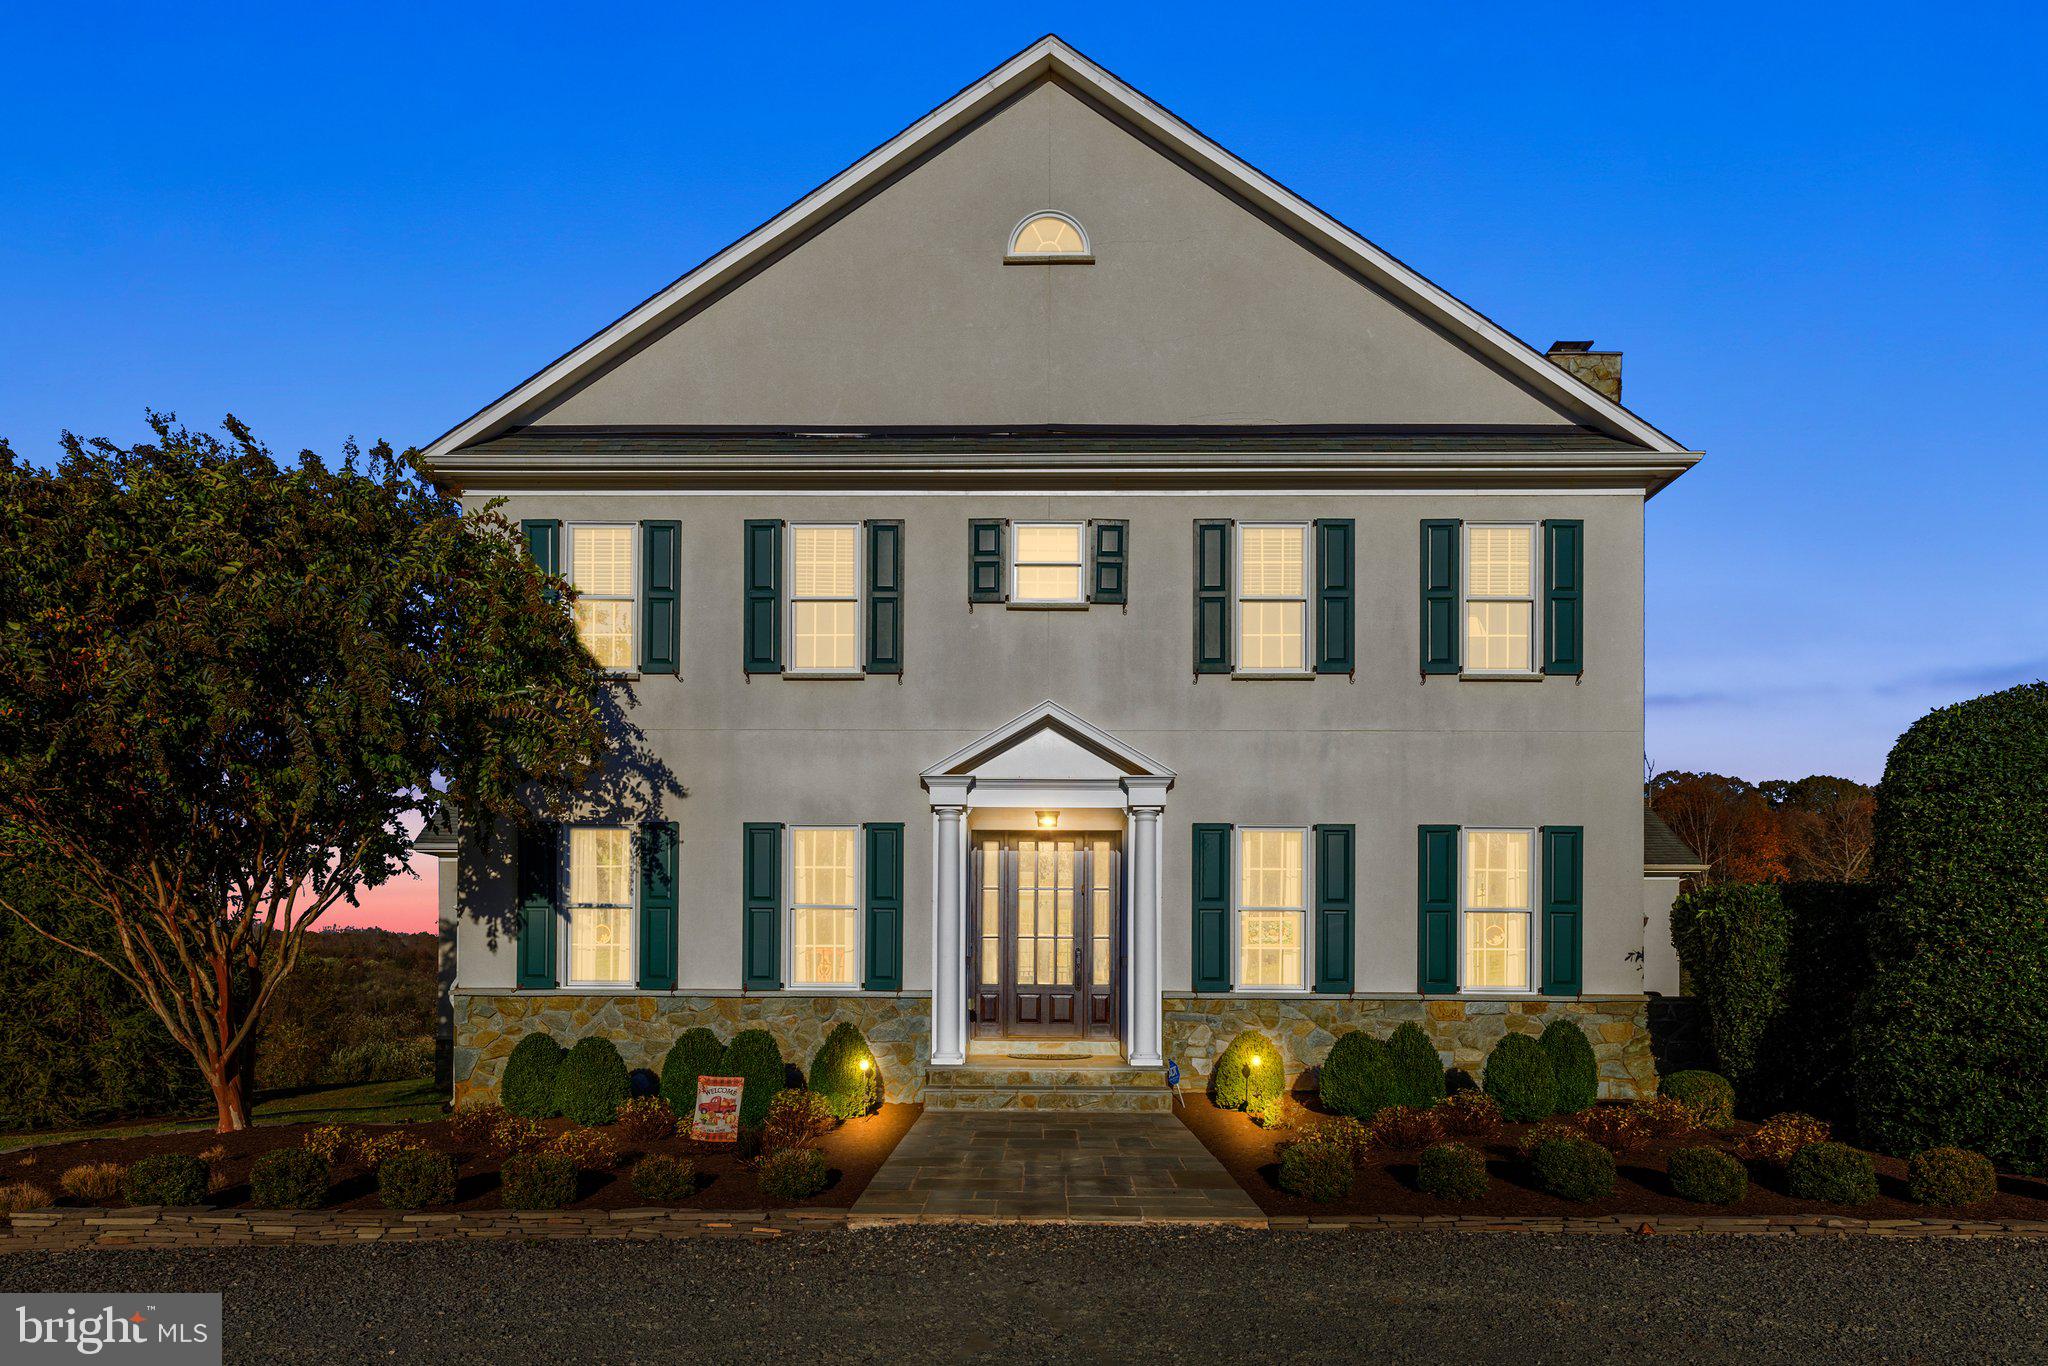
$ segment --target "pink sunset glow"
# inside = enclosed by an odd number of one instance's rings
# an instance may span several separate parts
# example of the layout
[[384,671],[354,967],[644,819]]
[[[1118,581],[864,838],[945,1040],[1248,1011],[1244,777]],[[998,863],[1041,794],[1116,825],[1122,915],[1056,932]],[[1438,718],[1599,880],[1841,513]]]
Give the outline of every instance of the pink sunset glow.
[[438,900],[438,858],[416,855],[411,862],[414,875],[401,875],[361,895],[359,906],[351,906],[344,902],[321,917],[317,928],[373,927],[402,932],[432,932],[436,929]]

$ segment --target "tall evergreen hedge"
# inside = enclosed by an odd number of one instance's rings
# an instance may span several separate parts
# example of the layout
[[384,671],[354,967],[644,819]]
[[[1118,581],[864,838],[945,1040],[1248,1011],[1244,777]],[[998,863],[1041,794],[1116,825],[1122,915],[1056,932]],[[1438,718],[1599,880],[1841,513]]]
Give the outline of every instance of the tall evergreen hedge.
[[1678,897],[1671,910],[1672,939],[1691,980],[1692,995],[1707,1010],[1709,1039],[1718,1072],[1732,1082],[1740,1095],[1748,1096],[1769,1027],[1784,1009],[1790,932],[1782,896],[1776,886],[1722,883],[1694,888]]

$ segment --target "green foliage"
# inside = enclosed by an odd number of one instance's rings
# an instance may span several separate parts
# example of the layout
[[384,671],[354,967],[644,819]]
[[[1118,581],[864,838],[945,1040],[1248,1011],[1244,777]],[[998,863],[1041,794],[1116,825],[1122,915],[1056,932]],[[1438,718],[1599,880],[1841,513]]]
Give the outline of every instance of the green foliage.
[[566,1053],[552,1036],[542,1031],[532,1031],[522,1038],[507,1059],[500,1085],[500,1100],[505,1109],[514,1115],[532,1119],[550,1118],[555,1114],[554,1085]]
[[1597,1064],[1591,1045],[1580,1027],[1569,1018],[1559,1017],[1549,1021],[1537,1041],[1549,1057],[1556,1085],[1556,1114],[1573,1114],[1591,1107],[1597,1098],[1598,1086]]
[[2048,1160],[2048,991],[2048,683],[2036,682],[1934,711],[1914,724],[1893,748],[1877,795],[1875,880],[1882,890],[1870,941],[1875,972],[1858,1005],[1854,1089],[1859,1134],[1885,1152],[1909,1153],[1933,1146],[1963,1146],[2030,1171]]
[[1683,1199],[1700,1204],[1731,1204],[1741,1201],[1747,1192],[1748,1178],[1744,1165],[1730,1154],[1717,1148],[1694,1146],[1675,1150],[1668,1159],[1668,1176],[1674,1192]]
[[1312,1131],[1303,1137],[1283,1145],[1280,1152],[1279,1183],[1284,1191],[1320,1202],[1340,1200],[1351,1191],[1355,1178],[1353,1154],[1343,1144],[1322,1137],[1318,1131]]
[[1319,1094],[1325,1108],[1369,1123],[1383,1110],[1400,1103],[1397,1078],[1388,1044],[1358,1030],[1339,1035],[1318,1072]]
[[580,1038],[564,1059],[554,1075],[552,1112],[579,1125],[609,1125],[616,1119],[619,1107],[630,1098],[627,1069],[614,1043],[600,1035]]
[[661,1154],[654,1154],[642,1158],[632,1169],[631,1180],[636,1193],[648,1200],[666,1203],[685,1199],[694,1192],[697,1178],[694,1164],[688,1159]]
[[662,1141],[674,1137],[678,1128],[677,1117],[667,1101],[657,1096],[636,1096],[619,1107],[615,1121],[620,1137],[628,1142],[641,1143]]
[[256,1159],[251,1170],[251,1202],[256,1208],[310,1210],[324,1203],[331,1184],[331,1168],[326,1158],[303,1147],[276,1149]]
[[882,1082],[879,1065],[862,1032],[850,1023],[837,1024],[814,1055],[808,1079],[808,1089],[824,1098],[836,1118],[845,1121],[873,1113],[882,1103]]
[[425,1149],[408,1149],[392,1153],[376,1165],[376,1182],[381,1203],[390,1210],[416,1210],[444,1206],[453,1202],[456,1190],[456,1167],[450,1155]]
[[837,1122],[830,1102],[816,1092],[788,1087],[775,1095],[762,1124],[761,1145],[763,1151],[772,1152],[788,1147],[809,1146],[831,1131]]
[[830,1176],[824,1153],[813,1147],[789,1147],[763,1153],[757,1164],[757,1178],[762,1194],[772,1199],[791,1201],[807,1198],[823,1190]]
[[1768,1028],[1785,1006],[1791,926],[1777,886],[1714,882],[1694,888],[1678,896],[1671,911],[1673,941],[1690,982],[1693,997],[1707,1010],[1709,1040],[1718,1070],[1739,1087],[1746,1086],[1758,1062]]
[[1995,1197],[1998,1189],[1995,1170],[1990,1160],[1980,1154],[1953,1147],[1936,1147],[1912,1156],[1908,1169],[1909,1197],[1917,1203],[1960,1208],[1984,1203]]
[[574,1200],[577,1192],[578,1170],[574,1159],[560,1154],[541,1153],[516,1155],[506,1159],[501,1168],[502,1202],[505,1208],[532,1210],[561,1208]]
[[661,1096],[669,1102],[682,1124],[687,1125],[694,1115],[697,1080],[704,1075],[717,1075],[725,1053],[725,1045],[712,1030],[702,1027],[693,1027],[684,1031],[667,1053],[661,1071]]
[[786,1086],[786,1066],[776,1041],[766,1030],[756,1028],[740,1031],[725,1050],[716,1075],[737,1076],[745,1079],[738,1120],[742,1126],[758,1126],[763,1123],[776,1095]]
[[260,1089],[295,1088],[431,1077],[433,1068],[439,946],[435,935],[353,927],[321,930],[305,937],[299,960],[268,1009],[257,1046],[256,1079]]
[[1260,1032],[1248,1030],[1237,1035],[1216,1062],[1209,1079],[1209,1094],[1214,1104],[1223,1109],[1247,1110],[1262,1102],[1278,1098],[1283,1090],[1283,1069],[1280,1051]]
[[1490,1052],[1485,1063],[1483,1089],[1499,1107],[1503,1119],[1509,1122],[1534,1122],[1548,1117],[1556,1111],[1557,1085],[1549,1054],[1533,1039],[1525,1035],[1509,1033],[1503,1036]]
[[1391,1033],[1386,1045],[1393,1076],[1396,1104],[1417,1109],[1428,1109],[1447,1098],[1445,1064],[1423,1029],[1413,1022],[1404,1022]]
[[131,1205],[189,1206],[202,1203],[207,1193],[208,1175],[206,1166],[199,1158],[186,1154],[158,1154],[140,1158],[129,1166],[122,1186],[124,1199]]
[[1613,1155],[1597,1144],[1583,1138],[1559,1136],[1547,1139],[1535,1145],[1529,1155],[1530,1171],[1539,1188],[1549,1194],[1572,1201],[1583,1201],[1607,1197],[1613,1192],[1616,1167]]
[[1423,1151],[1417,1164],[1417,1186],[1423,1192],[1444,1200],[1472,1200],[1482,1198],[1487,1192],[1490,1182],[1484,1155],[1473,1147],[1460,1143],[1445,1142],[1432,1145]]
[[1793,1156],[1787,1168],[1788,1189],[1795,1198],[1840,1205],[1860,1205],[1877,1199],[1878,1189],[1873,1163],[1869,1154],[1845,1144],[1834,1142],[1817,1142],[1803,1147]]
[[1658,1093],[1681,1104],[1697,1126],[1712,1129],[1724,1128],[1734,1122],[1734,1089],[1727,1080],[1715,1073],[1697,1068],[1669,1074],[1660,1080]]

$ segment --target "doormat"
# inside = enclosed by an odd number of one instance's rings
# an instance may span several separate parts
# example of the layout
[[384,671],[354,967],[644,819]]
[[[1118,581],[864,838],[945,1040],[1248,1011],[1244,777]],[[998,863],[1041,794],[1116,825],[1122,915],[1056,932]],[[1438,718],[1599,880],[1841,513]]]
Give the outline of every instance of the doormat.
[[1005,1061],[1029,1063],[1080,1061],[1092,1061],[1095,1055],[1072,1053],[1046,1054],[1005,1055]]

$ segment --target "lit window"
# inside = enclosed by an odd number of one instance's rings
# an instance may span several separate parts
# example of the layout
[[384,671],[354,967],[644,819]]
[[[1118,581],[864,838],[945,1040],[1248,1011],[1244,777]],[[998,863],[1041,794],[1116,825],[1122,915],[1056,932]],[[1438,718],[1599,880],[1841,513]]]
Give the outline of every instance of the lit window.
[[1013,601],[1023,603],[1073,603],[1083,601],[1084,556],[1082,524],[1024,524],[1016,526]]
[[1249,672],[1299,672],[1306,668],[1305,648],[1307,615],[1306,574],[1307,529],[1303,524],[1286,525],[1246,525],[1239,529],[1239,631],[1238,670]]
[[1524,830],[1472,830],[1465,832],[1464,984],[1467,989],[1527,991],[1531,985],[1531,832]]
[[580,639],[600,665],[609,669],[632,669],[635,659],[634,626],[634,528],[619,526],[575,526],[570,528],[570,582],[576,593],[572,616]]
[[1298,829],[1245,829],[1239,833],[1240,881],[1238,900],[1239,952],[1239,985],[1248,988],[1301,988],[1305,986],[1306,880],[1306,832]]
[[572,827],[569,840],[569,882],[567,900],[570,954],[569,981],[581,984],[625,984],[631,981],[632,876],[630,831],[622,828]]
[[800,828],[791,830],[791,982],[798,986],[855,986],[856,879],[855,872],[856,831],[850,828]]
[[1534,603],[1534,536],[1532,527],[1524,526],[1473,526],[1467,530],[1465,669],[1481,672],[1531,672],[1534,667],[1533,643]]
[[856,528],[852,526],[799,526],[791,528],[790,613],[794,672],[853,672],[859,668],[856,625],[858,610]]
[[1076,221],[1062,214],[1048,212],[1030,215],[1013,230],[1008,255],[1013,259],[1087,259],[1091,251],[1085,235]]

